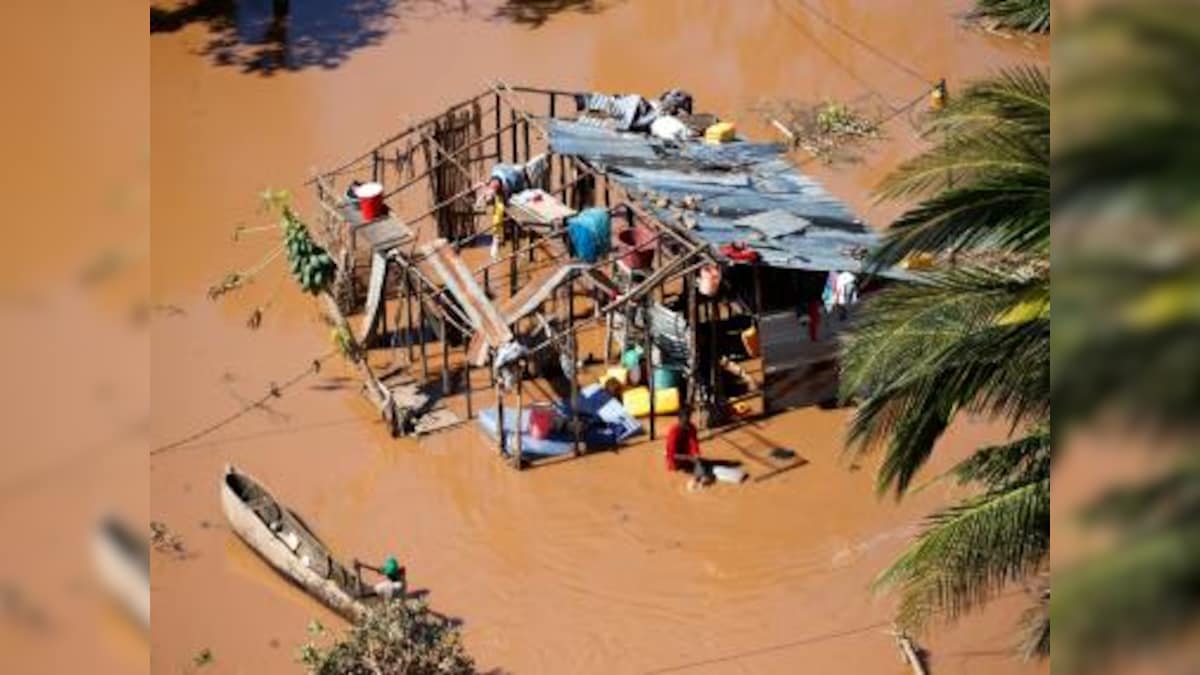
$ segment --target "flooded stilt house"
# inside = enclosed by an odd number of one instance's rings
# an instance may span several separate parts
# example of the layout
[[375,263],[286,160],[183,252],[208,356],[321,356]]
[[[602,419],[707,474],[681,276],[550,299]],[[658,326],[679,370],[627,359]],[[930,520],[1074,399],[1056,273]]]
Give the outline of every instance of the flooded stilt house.
[[[671,133],[650,128],[664,102],[498,84],[413,125],[340,166],[318,172],[311,181],[323,216],[315,233],[337,258],[336,312],[361,346],[364,386],[394,435],[429,432],[473,417],[514,465],[621,444],[641,433],[657,436],[658,417],[689,407],[710,427],[744,417],[830,400],[836,392],[836,336],[853,314],[855,298],[873,282],[862,266],[876,237],[848,208],[787,161],[783,146],[740,140],[714,116],[676,108]],[[389,368],[371,366],[388,354]]]

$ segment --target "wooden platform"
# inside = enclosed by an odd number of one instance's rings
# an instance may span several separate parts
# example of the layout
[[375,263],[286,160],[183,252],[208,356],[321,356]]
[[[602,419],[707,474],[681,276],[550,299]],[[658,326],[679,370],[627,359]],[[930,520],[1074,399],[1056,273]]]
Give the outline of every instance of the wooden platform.
[[567,206],[556,197],[540,189],[533,189],[524,191],[513,196],[509,201],[507,208],[507,214],[519,224],[540,225],[550,225],[556,221],[577,214],[576,210]]
[[417,415],[414,427],[414,433],[419,435],[436,431],[456,425],[462,421],[458,415],[441,404],[438,399],[423,391],[418,382],[404,372],[391,376],[384,376],[383,383],[391,393],[398,407],[410,409]]

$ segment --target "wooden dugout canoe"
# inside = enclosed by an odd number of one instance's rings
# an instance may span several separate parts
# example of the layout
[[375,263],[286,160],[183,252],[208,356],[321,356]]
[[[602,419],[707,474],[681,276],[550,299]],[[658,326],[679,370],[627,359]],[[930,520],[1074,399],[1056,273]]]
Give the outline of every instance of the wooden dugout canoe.
[[266,488],[254,479],[228,464],[221,479],[221,502],[223,511],[232,528],[245,542],[278,571],[340,615],[352,621],[360,619],[367,610],[366,598],[371,590],[359,582],[355,574],[335,559],[330,551],[296,514],[276,500]]

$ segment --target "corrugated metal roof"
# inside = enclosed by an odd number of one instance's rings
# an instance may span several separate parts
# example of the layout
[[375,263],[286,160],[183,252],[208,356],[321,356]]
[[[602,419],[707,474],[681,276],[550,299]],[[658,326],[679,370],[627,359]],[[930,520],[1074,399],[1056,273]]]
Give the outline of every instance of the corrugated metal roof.
[[[728,242],[743,241],[759,252],[766,264],[776,267],[821,271],[842,270],[861,272],[866,252],[877,243],[877,235],[820,184],[799,172],[785,157],[782,145],[740,141],[713,146],[697,141],[675,146],[645,134],[615,131],[565,120],[549,120],[552,152],[580,157],[608,174],[662,220],[670,222],[692,221],[691,234],[710,243],[715,249]],[[886,276],[905,276],[900,270],[888,270]]]

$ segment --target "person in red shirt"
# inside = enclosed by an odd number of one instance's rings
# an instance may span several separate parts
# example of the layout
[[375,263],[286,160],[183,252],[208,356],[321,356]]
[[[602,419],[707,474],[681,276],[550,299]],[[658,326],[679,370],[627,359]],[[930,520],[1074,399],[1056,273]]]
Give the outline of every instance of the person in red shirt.
[[665,445],[666,466],[669,472],[679,470],[681,461],[686,465],[690,464],[693,472],[697,478],[701,478],[704,472],[700,457],[700,452],[697,431],[690,418],[690,410],[686,405],[680,408],[679,421],[668,430]]

